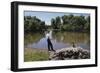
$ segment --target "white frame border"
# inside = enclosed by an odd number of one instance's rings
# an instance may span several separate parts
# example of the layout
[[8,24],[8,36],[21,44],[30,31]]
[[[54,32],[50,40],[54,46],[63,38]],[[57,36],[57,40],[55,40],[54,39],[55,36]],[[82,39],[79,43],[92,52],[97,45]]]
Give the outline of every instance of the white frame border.
[[[18,46],[19,44],[18,49],[18,68],[32,68],[41,67],[45,67],[60,66],[68,66],[79,65],[94,64],[95,64],[95,44],[94,46],[95,42],[95,24],[96,26],[95,21],[95,10],[91,9],[74,8],[69,8],[65,7],[67,8],[60,7],[56,7],[40,6],[31,6],[23,5],[19,5],[18,8],[18,39],[19,37],[18,42]],[[33,11],[43,11],[56,12],[60,12],[58,11],[62,12],[81,13],[89,13],[91,18],[92,18],[90,24],[91,22],[90,28],[91,26],[90,32],[91,30],[90,37],[90,42],[91,40],[90,47],[91,59],[86,59],[76,60],[72,60],[56,61],[45,61],[29,62],[24,62],[24,10]]]

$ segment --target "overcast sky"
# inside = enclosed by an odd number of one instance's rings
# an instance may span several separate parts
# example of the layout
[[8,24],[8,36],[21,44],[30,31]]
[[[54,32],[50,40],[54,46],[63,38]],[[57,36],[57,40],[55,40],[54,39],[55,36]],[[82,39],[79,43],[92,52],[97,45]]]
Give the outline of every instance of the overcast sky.
[[24,11],[24,16],[35,16],[40,19],[40,20],[45,21],[46,25],[51,25],[51,19],[56,17],[59,16],[60,16],[60,17],[64,15],[68,15],[72,14],[76,16],[81,16],[81,15],[85,16],[89,16],[89,14],[77,13],[69,13],[65,12],[67,13],[63,12],[47,12],[33,11]]

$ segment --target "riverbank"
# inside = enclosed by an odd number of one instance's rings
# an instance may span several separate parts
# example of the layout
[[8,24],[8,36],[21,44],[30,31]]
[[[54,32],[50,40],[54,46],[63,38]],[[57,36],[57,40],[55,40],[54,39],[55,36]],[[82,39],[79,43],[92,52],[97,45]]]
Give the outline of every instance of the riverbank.
[[36,49],[26,48],[24,51],[24,60],[25,62],[36,61],[42,61],[55,60],[65,60],[78,59],[90,59],[90,51],[82,48],[81,47],[77,47],[73,48],[74,47],[67,47],[69,48],[64,48],[57,50],[55,51],[57,52],[49,51],[49,53],[47,49]]
[[31,48],[33,49],[29,48],[25,48],[24,53],[24,62],[37,61],[44,61],[48,60],[49,56],[48,51],[43,49],[35,49]]

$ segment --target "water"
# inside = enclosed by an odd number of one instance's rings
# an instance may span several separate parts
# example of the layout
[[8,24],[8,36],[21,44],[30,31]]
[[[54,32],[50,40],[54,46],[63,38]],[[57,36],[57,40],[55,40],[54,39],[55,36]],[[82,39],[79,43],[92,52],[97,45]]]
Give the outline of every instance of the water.
[[49,36],[52,42],[53,46],[54,49],[58,49],[65,48],[72,46],[72,42],[73,42],[77,45],[75,46],[79,46],[85,49],[91,50],[90,49],[90,37],[88,33],[76,32],[69,32],[55,31],[51,31],[47,33],[46,31],[42,33],[37,32],[39,33],[33,33],[25,35],[24,43],[25,42],[24,44],[26,49],[27,48],[40,49],[47,49],[47,37]]

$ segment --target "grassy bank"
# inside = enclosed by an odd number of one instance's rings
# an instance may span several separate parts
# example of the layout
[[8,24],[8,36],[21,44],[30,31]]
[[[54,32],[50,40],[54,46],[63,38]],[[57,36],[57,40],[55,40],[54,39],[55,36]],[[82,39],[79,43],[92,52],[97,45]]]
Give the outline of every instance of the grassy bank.
[[26,62],[37,61],[41,61],[54,60],[65,60],[78,59],[90,59],[90,51],[82,48],[81,47],[77,47],[73,48],[74,47],[71,47],[67,48],[63,48],[58,50],[57,49],[55,53],[51,51],[52,52],[48,52],[47,49],[30,49],[28,48],[24,50],[24,61]]
[[43,49],[30,49],[28,48],[24,50],[24,60],[25,62],[38,61],[44,61],[48,60],[49,56],[48,51]]

